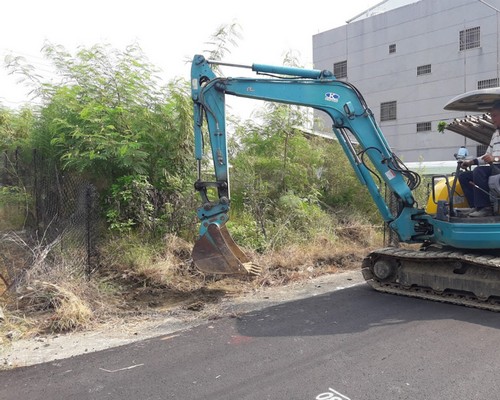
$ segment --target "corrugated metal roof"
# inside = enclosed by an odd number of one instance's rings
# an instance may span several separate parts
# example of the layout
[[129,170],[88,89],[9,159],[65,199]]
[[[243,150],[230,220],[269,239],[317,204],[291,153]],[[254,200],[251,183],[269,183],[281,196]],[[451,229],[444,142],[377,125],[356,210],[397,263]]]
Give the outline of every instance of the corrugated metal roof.
[[[466,115],[465,117],[455,118],[451,123],[446,126],[446,129],[460,134],[466,137],[485,145],[490,143],[491,137],[496,128],[492,121],[491,117],[489,113],[485,113],[477,115]],[[445,110],[457,111],[482,112],[480,111],[490,110],[493,104],[500,100],[500,87],[489,88],[473,90],[459,95],[450,100],[444,107]]]
[[492,135],[495,130],[495,127],[492,121],[490,113],[479,115],[471,115],[461,118],[457,118],[447,125],[446,129],[485,145],[489,145]]

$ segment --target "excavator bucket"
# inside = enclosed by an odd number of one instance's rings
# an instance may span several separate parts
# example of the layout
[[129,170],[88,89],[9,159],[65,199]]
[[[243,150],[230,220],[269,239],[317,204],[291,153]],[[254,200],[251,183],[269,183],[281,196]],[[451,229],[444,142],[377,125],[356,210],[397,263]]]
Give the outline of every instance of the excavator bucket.
[[253,263],[249,258],[237,245],[231,237],[225,226],[220,227],[216,224],[210,224],[207,229],[206,233],[199,238],[195,244],[192,255],[195,266],[203,272],[210,274],[235,274],[260,275],[261,271],[261,267]]

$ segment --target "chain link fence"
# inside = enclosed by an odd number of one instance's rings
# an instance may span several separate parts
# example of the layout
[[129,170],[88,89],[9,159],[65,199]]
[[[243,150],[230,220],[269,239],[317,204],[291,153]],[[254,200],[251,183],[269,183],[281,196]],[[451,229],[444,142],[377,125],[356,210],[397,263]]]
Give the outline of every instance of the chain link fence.
[[75,273],[84,274],[89,278],[99,265],[99,255],[97,249],[99,234],[99,218],[98,195],[95,187],[78,175],[64,174],[52,163],[47,160],[35,149],[26,154],[18,150],[13,152],[3,152],[0,170],[0,255],[0,273],[3,280],[10,286],[15,284],[36,262],[43,254],[45,269],[62,265]]

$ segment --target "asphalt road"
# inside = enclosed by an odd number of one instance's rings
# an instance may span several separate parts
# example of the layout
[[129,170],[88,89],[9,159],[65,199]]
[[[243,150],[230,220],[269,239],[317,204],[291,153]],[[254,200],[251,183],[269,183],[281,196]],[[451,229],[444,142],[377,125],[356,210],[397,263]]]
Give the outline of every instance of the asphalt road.
[[374,292],[365,283],[345,289],[273,306],[234,318],[219,319],[194,328],[116,348],[43,364],[0,372],[0,400],[53,400],[114,399],[118,400],[181,399],[237,400],[244,399],[304,400],[451,399],[499,399],[500,385],[496,380],[500,375],[500,315],[497,313]]

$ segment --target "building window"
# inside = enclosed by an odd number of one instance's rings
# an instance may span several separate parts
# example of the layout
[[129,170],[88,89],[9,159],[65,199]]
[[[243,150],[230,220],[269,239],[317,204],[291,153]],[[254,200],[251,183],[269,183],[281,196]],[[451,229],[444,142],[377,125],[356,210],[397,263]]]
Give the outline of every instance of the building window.
[[475,48],[480,47],[480,27],[476,27],[464,30],[459,32],[459,47],[460,51]]
[[490,79],[478,81],[477,88],[480,89],[491,88],[498,87],[499,86],[498,82],[498,78],[492,78],[494,79]]
[[389,47],[389,51],[390,55],[391,53],[395,53],[396,51],[396,44],[390,44]]
[[347,77],[347,61],[343,61],[335,63],[334,64],[334,74],[337,79]]
[[417,131],[418,132],[431,131],[432,127],[432,126],[431,122],[419,122],[421,123],[417,123],[416,127]]
[[418,66],[417,69],[417,76],[426,74],[430,74],[431,72],[431,64],[427,64],[427,65]]
[[397,102],[395,101],[391,101],[389,102],[385,102],[381,103],[380,120],[382,121],[395,120],[397,116]]

